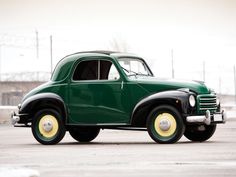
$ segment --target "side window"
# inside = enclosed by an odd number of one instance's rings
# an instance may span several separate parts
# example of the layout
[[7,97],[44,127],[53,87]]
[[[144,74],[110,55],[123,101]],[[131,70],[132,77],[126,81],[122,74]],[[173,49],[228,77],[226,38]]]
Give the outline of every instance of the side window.
[[101,60],[100,61],[100,80],[118,80],[120,77],[119,73],[113,63],[109,61]]
[[109,61],[105,60],[90,60],[88,61],[83,61],[78,64],[73,75],[73,80],[77,81],[84,80],[118,80],[120,77],[119,73],[113,63]]
[[116,66],[115,68],[114,64],[112,64],[108,75],[108,80],[117,80],[120,78],[119,71],[118,73]]
[[83,61],[78,64],[76,69],[75,70],[73,77],[73,80],[98,80],[98,61],[96,60],[92,60],[88,61]]

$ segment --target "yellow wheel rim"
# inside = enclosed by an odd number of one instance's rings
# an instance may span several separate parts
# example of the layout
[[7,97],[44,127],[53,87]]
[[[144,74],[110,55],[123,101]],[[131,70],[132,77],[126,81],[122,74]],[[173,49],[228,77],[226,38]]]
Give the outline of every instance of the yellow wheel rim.
[[168,137],[174,134],[176,130],[177,126],[175,118],[170,114],[168,113],[161,113],[163,114],[159,114],[156,118],[154,124],[155,131],[161,136],[164,137]]
[[58,130],[58,122],[56,118],[54,116],[50,115],[47,115],[43,116],[40,120],[38,125],[39,127],[39,133],[43,136],[47,138],[51,138],[55,136],[57,134]]

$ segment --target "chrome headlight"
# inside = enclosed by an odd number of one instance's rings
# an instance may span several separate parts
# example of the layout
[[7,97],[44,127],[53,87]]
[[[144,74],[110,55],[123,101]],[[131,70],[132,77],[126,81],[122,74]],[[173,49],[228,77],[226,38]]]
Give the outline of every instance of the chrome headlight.
[[19,110],[21,108],[21,104],[17,104],[19,105],[17,106]]
[[189,103],[191,107],[194,107],[196,105],[196,101],[194,96],[192,95],[190,95],[189,98]]

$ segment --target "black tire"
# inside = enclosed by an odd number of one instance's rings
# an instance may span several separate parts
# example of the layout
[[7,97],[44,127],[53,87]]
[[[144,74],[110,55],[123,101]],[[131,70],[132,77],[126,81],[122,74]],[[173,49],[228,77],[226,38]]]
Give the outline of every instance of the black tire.
[[89,142],[95,139],[98,135],[100,131],[100,128],[94,127],[80,127],[72,126],[74,127],[70,127],[69,130],[70,135],[76,140],[80,142]]
[[[153,109],[149,115],[147,121],[147,128],[148,132],[151,137],[155,142],[164,144],[173,143],[177,142],[182,136],[185,130],[185,126],[183,122],[183,120],[178,110],[171,106],[167,105],[162,105],[164,106],[159,106]],[[165,128],[161,127],[161,123],[163,126],[163,124],[170,125]]]
[[187,126],[185,131],[184,136],[188,139],[192,141],[202,142],[208,140],[214,133],[216,129],[216,125],[190,125],[188,126]]
[[[32,125],[31,127],[33,135],[38,142],[45,145],[51,145],[59,143],[63,138],[65,134],[66,131],[63,123],[61,115],[56,111],[53,109],[45,109],[38,111],[35,115],[32,121]],[[52,122],[52,126],[51,130],[49,130],[45,131],[45,130],[43,127],[44,124],[47,123],[49,122],[47,121]]]

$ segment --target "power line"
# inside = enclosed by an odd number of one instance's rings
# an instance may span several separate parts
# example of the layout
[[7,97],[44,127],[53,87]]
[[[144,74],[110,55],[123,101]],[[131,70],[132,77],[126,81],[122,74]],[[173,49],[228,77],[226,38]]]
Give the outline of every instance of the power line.
[[206,76],[205,69],[205,61],[203,61],[203,80],[205,83],[205,74]]
[[51,66],[51,75],[53,71],[53,61],[52,48],[52,35],[50,35],[50,52]]
[[12,38],[19,39],[25,39],[34,40],[34,39],[33,35],[31,38],[31,36],[19,35],[10,34],[6,33],[2,33],[4,34],[0,34],[1,40],[6,39]]
[[2,45],[0,45],[0,82],[1,80],[1,62],[2,56],[1,58],[2,54]]
[[234,80],[235,94],[235,104],[236,102],[236,69],[234,64]]
[[[3,45],[8,47],[19,48],[24,48],[29,49],[27,48],[34,49],[32,48],[36,49],[36,58],[40,57],[39,56],[39,47],[42,48],[42,47],[42,43],[40,47],[39,44],[39,40],[43,40],[42,41],[46,39],[45,37],[39,38],[38,33],[37,29],[35,32],[35,37],[31,37],[21,36],[5,34],[0,34],[0,45]],[[44,45],[43,47],[46,48]]]
[[25,46],[19,45],[9,44],[4,43],[0,44],[2,46],[13,48],[24,49],[34,49],[34,46]]
[[171,49],[171,55],[172,69],[172,78],[176,77],[173,75],[175,74],[174,71],[174,56],[173,49]]
[[36,58],[39,59],[39,42],[38,35],[38,31],[37,30],[35,31],[36,35]]

